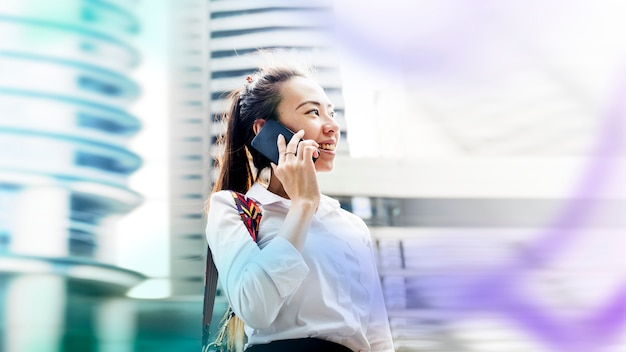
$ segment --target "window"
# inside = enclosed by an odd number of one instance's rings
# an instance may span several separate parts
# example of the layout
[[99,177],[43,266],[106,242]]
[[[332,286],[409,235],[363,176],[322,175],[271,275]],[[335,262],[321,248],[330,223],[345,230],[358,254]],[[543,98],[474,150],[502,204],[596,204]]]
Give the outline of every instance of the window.
[[111,96],[119,96],[123,94],[123,90],[118,85],[91,77],[85,76],[78,76],[77,86],[81,89]]
[[110,156],[101,155],[79,151],[75,155],[75,164],[79,166],[89,167],[111,172],[123,174],[128,174],[132,172],[136,169],[135,165],[126,164],[115,158]]
[[99,130],[105,132],[120,134],[129,134],[138,131],[138,126],[134,127],[130,127],[108,118],[104,117],[97,116],[90,114],[82,112],[78,112],[76,118],[77,126],[89,128]]
[[84,257],[91,258],[93,257],[95,251],[96,243],[93,234],[82,230],[74,229],[70,229],[70,234],[68,242],[70,256]]

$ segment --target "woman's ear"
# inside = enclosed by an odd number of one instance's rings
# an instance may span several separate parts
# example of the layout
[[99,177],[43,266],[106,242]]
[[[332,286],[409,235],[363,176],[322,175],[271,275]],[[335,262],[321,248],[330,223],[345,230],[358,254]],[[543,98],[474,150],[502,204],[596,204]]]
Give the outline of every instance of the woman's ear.
[[254,121],[253,126],[253,131],[256,136],[264,125],[266,121],[265,119],[258,119]]

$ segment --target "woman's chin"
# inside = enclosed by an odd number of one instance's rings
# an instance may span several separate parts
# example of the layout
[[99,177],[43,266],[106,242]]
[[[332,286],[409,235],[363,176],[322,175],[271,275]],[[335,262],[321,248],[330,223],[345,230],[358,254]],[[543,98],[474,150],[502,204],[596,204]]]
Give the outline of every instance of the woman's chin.
[[321,163],[316,162],[315,165],[316,172],[328,172],[332,171],[334,165],[331,161],[331,163],[327,162],[319,162]]

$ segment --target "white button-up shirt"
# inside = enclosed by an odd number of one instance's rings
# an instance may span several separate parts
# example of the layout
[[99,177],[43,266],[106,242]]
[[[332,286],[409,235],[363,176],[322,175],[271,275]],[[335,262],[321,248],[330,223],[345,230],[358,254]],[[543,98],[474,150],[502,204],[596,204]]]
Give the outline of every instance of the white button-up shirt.
[[249,345],[262,344],[277,340],[310,337],[325,339],[344,345],[355,351],[393,351],[393,345],[369,230],[360,218],[340,208],[338,201],[322,195],[318,209],[312,221],[302,253],[298,251],[286,239],[277,236],[292,202],[270,192],[259,184],[255,184],[246,195],[257,201],[262,210],[262,219],[259,227],[258,244],[254,242],[241,219],[230,191],[215,192],[211,198],[207,222],[206,235],[213,254],[222,287],[234,311],[244,322]]

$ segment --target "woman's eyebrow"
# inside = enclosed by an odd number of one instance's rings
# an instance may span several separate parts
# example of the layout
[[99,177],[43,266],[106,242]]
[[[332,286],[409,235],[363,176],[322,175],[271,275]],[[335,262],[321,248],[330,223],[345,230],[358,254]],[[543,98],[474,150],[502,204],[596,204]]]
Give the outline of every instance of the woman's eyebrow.
[[321,104],[319,102],[315,101],[306,101],[300,104],[296,107],[296,110],[300,109],[301,107],[308,104],[312,104],[317,106],[321,106]]
[[[312,104],[319,107],[323,105],[320,102],[316,101],[305,101],[297,106],[295,110],[297,110],[303,106],[308,104]],[[334,108],[333,104],[329,103],[328,105],[327,103],[327,108],[332,109]]]

